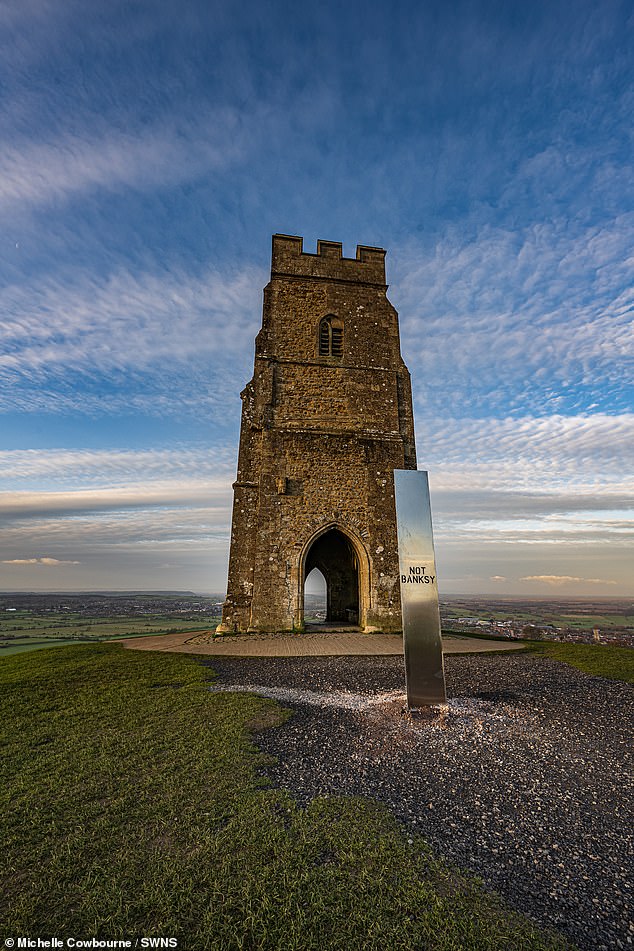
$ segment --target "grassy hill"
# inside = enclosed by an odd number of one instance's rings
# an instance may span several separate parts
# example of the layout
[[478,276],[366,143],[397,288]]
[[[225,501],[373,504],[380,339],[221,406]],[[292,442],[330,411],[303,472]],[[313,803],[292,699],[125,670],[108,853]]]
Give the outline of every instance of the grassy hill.
[[301,810],[286,792],[271,788],[261,773],[267,762],[251,741],[253,731],[273,729],[286,715],[274,702],[248,695],[209,692],[205,680],[210,672],[188,656],[126,651],[115,645],[93,644],[7,657],[0,661],[2,715],[8,734],[2,755],[2,933],[38,937],[73,934],[114,938],[142,935],[178,938],[180,948],[326,949],[536,949],[564,947],[563,943],[545,936],[470,879],[434,858],[422,839],[406,838],[387,811],[373,802],[349,798],[322,799]]

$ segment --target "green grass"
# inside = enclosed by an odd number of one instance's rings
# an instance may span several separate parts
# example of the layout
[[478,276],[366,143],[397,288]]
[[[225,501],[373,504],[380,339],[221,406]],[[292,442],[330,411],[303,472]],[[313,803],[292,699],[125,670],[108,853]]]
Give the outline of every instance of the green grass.
[[634,627],[632,615],[600,614],[602,613],[587,614],[569,613],[555,615],[549,618],[549,622],[561,627],[573,628],[583,630],[591,630],[595,628],[599,628],[606,631],[616,628],[630,628]]
[[442,635],[453,636],[464,638],[470,638],[491,641],[491,640],[509,643],[510,638],[493,633],[486,633],[474,631],[473,629],[468,628],[464,630],[447,628],[443,627],[442,630]]
[[631,648],[608,645],[571,644],[567,643],[531,641],[524,641],[526,648],[534,652],[568,664],[590,674],[616,680],[634,683],[634,652]]
[[261,773],[267,761],[252,743],[252,731],[273,728],[287,715],[274,702],[244,694],[210,693],[204,680],[211,673],[189,656],[126,651],[116,645],[94,644],[18,655],[0,660],[2,718],[9,731],[1,752],[0,790],[2,834],[1,935],[109,937],[157,936],[179,938],[179,949],[277,949],[287,951],[378,949],[444,951],[563,948],[565,944],[537,932],[529,922],[509,912],[477,883],[433,858],[421,838],[408,840],[386,810],[373,802],[349,798],[320,799],[304,811],[284,792],[270,788]]

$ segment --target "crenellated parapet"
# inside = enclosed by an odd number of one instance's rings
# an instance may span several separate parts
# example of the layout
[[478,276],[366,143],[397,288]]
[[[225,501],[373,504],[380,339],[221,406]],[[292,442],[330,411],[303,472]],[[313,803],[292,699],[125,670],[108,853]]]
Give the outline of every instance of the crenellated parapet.
[[386,288],[385,261],[385,249],[357,245],[355,258],[344,257],[342,243],[322,240],[318,240],[316,253],[304,252],[302,237],[276,234],[272,239],[272,277],[280,276],[285,277],[294,276],[308,279],[345,281],[377,285]]

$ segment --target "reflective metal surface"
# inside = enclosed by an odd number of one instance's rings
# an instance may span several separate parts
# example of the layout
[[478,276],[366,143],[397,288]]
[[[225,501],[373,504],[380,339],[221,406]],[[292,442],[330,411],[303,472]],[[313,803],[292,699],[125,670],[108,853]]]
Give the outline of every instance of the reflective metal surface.
[[409,708],[446,702],[437,583],[432,532],[431,512],[427,472],[412,470],[394,470],[397,523],[407,699]]

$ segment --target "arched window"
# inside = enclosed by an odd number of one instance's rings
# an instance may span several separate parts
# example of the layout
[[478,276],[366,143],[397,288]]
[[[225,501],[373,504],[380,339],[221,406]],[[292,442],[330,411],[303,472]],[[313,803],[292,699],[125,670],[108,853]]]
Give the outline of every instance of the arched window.
[[343,336],[344,326],[342,320],[332,315],[324,317],[320,322],[319,327],[319,338],[318,347],[320,356],[327,356],[341,358],[343,354]]

